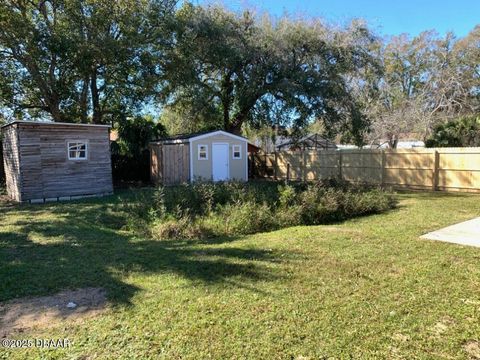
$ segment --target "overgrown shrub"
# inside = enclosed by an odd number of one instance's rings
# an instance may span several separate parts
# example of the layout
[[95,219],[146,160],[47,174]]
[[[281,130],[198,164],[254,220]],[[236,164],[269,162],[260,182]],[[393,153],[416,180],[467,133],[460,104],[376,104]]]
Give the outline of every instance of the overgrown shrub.
[[262,204],[251,201],[241,202],[239,201],[233,204],[228,204],[223,207],[220,212],[224,220],[226,235],[247,234],[251,234],[259,232],[271,231],[278,226],[273,213],[269,206],[265,203]]
[[222,234],[216,233],[209,227],[205,227],[202,222],[198,222],[192,221],[192,219],[188,217],[183,217],[179,219],[170,219],[155,222],[151,227],[150,232],[151,237],[158,240],[167,239],[173,239],[177,240],[186,239],[203,239]]
[[158,239],[200,239],[209,237],[251,234],[290,226],[322,224],[345,220],[352,217],[369,214],[383,212],[394,207],[396,203],[393,194],[382,189],[350,184],[332,179],[309,184],[300,183],[282,184],[273,182],[243,183],[199,183],[157,188],[154,192],[137,192],[134,199],[125,200],[124,208],[128,216],[127,226],[132,229],[145,235]]

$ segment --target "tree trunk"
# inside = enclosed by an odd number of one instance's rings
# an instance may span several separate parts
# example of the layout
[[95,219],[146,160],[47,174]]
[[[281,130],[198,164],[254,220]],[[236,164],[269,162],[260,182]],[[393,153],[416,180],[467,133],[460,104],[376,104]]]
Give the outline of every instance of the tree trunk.
[[226,98],[222,100],[223,114],[224,130],[228,131],[228,129],[230,125],[230,119],[229,102]]
[[88,96],[89,78],[85,77],[80,98],[80,102],[81,120],[82,123],[87,123],[88,121],[87,104]]
[[234,134],[239,135],[241,134],[241,129],[242,125],[246,118],[247,117],[239,116],[242,114],[238,114],[235,118],[234,121],[230,122],[229,123],[225,125],[225,130],[229,132]]
[[226,127],[226,131],[228,131],[232,133],[237,135],[241,134],[241,129],[242,125],[246,120],[251,110],[255,105],[256,102],[260,96],[259,94],[255,94],[240,111],[236,114],[231,122]]
[[54,92],[55,79],[53,77],[49,83],[43,78],[37,65],[33,58],[29,56],[15,56],[28,70],[39,89],[42,95],[43,100],[47,108],[52,117],[55,122],[60,122],[65,121],[64,115],[60,109],[60,102],[58,94]]
[[221,99],[223,110],[223,114],[224,130],[228,131],[230,124],[230,114],[231,100],[231,96],[233,89],[233,85],[231,81],[232,72],[228,72],[224,77],[222,81],[222,94]]
[[55,122],[64,122],[66,121],[64,115],[60,110],[58,101],[54,101],[50,100],[48,105],[47,105],[49,109],[49,113],[50,113],[52,117]]
[[92,101],[92,108],[93,112],[92,117],[92,122],[95,124],[100,124],[102,120],[102,115],[100,107],[99,92],[97,86],[97,71],[96,67],[95,67],[92,72],[91,80],[90,84]]
[[396,149],[398,144],[398,136],[396,135],[391,135],[388,140],[388,144],[391,149]]

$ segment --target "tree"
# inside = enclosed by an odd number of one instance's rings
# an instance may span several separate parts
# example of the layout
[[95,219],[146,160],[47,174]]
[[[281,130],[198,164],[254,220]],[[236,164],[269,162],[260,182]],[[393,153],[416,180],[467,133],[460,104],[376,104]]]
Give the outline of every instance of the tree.
[[426,147],[471,147],[480,146],[480,117],[473,117],[465,117],[450,121],[446,123],[437,125],[434,129],[432,134],[426,141]]
[[118,140],[111,143],[112,163],[113,177],[115,181],[141,181],[148,182],[150,175],[150,158],[148,149],[148,145],[150,141],[166,136],[165,128],[160,123],[156,122],[149,116],[136,116],[122,119],[117,125],[118,136]]
[[295,21],[285,18],[274,21],[267,17],[257,19],[248,11],[239,16],[218,7],[198,7],[187,4],[177,11],[175,29],[175,45],[170,49],[165,66],[167,89],[162,100],[174,107],[178,104],[188,108],[199,117],[220,116],[225,130],[238,133],[245,122],[265,124],[292,122],[293,126],[300,127],[317,118],[322,119],[332,132],[342,127],[351,129],[353,133],[360,135],[366,124],[366,120],[358,110],[356,102],[348,92],[345,75],[367,64],[370,58],[364,47],[358,45],[372,40],[368,31],[362,24],[354,24],[347,30],[342,31],[329,28],[318,21]]
[[150,141],[166,136],[166,132],[165,127],[148,116],[134,116],[136,117],[127,118],[120,122],[117,127],[119,138],[118,143],[120,147],[120,152],[134,157],[139,156],[147,147]]
[[197,113],[192,112],[198,107],[177,102],[174,106],[164,106],[162,110],[159,122],[163,124],[169,134],[181,134],[198,132],[216,130],[222,127],[222,118],[213,104],[203,104],[203,112]]
[[371,143],[385,141],[394,149],[400,136],[413,133],[424,138],[428,136],[435,125],[462,115],[474,114],[478,108],[478,89],[480,85],[478,71],[480,32],[477,28],[465,38],[457,39],[451,32],[440,38],[434,31],[424,32],[413,38],[403,35],[392,38],[379,49],[378,57],[383,63],[383,70],[378,77],[363,77],[364,81],[375,91],[355,91],[372,123]]
[[151,34],[158,35],[167,16],[173,11],[174,1],[168,0],[40,0],[36,1],[6,0],[0,4],[0,100],[14,117],[50,117],[55,121],[76,121],[100,123],[110,121],[105,116],[112,116],[143,101],[150,88],[153,65],[148,47]]

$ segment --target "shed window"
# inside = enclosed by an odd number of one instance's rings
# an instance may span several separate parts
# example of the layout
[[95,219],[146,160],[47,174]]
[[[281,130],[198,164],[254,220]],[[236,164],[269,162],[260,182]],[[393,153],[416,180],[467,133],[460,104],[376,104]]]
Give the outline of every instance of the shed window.
[[208,160],[208,145],[198,145],[198,160]]
[[87,153],[88,149],[86,141],[69,141],[68,144],[68,156],[69,160],[86,160],[87,158]]
[[241,145],[233,145],[233,150],[232,155],[233,153],[233,159],[241,159]]

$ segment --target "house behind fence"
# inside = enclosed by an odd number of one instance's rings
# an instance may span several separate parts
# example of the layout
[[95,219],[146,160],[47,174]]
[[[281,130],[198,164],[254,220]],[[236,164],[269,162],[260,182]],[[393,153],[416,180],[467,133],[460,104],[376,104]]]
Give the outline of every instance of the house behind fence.
[[16,121],[2,126],[3,140],[3,150],[7,192],[12,199],[23,202],[39,202],[74,199],[81,197],[111,194],[113,190],[112,181],[109,136],[109,126],[99,125],[43,122]]
[[264,169],[263,175],[281,179],[303,180],[308,181],[334,177],[340,178],[348,181],[396,187],[425,190],[461,191],[480,192],[480,148],[432,148],[430,149],[394,149],[382,150],[364,149],[329,151],[281,152],[258,156],[259,169]]

